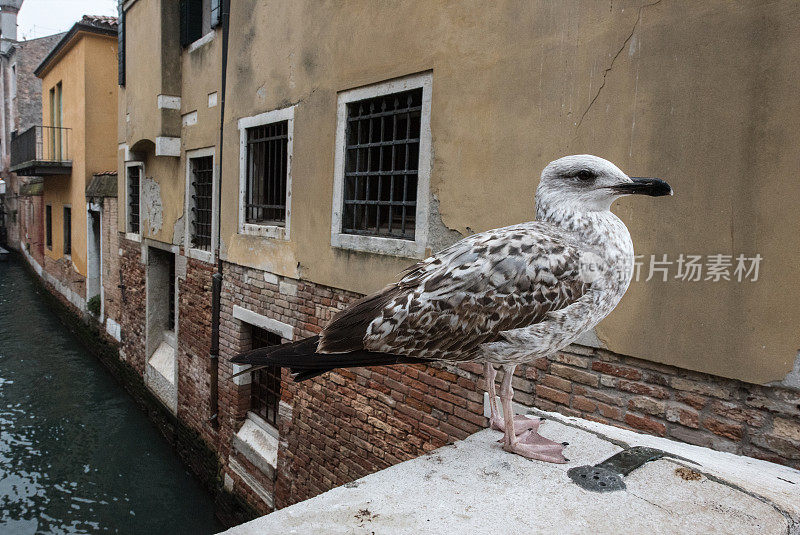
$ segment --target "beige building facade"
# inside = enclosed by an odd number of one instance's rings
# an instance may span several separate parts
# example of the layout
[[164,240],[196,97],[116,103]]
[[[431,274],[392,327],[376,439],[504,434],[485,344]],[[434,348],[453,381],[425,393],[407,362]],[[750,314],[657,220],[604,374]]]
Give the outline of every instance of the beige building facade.
[[[793,202],[800,192],[790,177],[797,166],[796,97],[800,11],[794,3],[703,3],[465,2],[231,2],[229,20],[224,3],[129,0],[123,3],[117,152],[121,283],[131,303],[121,310],[122,354],[165,405],[214,449],[223,468],[224,486],[260,509],[279,508],[479,429],[484,422],[478,368],[410,367],[335,373],[299,385],[277,372],[231,375],[242,370],[226,362],[240,350],[314,335],[337,310],[391,282],[409,265],[469,234],[533,219],[538,174],[548,162],[566,154],[591,153],[611,160],[632,176],[658,176],[673,185],[675,197],[662,202],[639,198],[621,200],[614,209],[630,228],[638,256],[634,282],[619,307],[576,347],[522,370],[516,401],[739,453],[795,464],[800,415],[795,267],[800,241]],[[219,322],[212,311],[216,283],[220,284]]]
[[[404,2],[370,15],[369,28],[327,24],[335,16],[356,22],[365,5],[299,4],[255,4],[252,10],[233,7],[228,85],[231,89],[226,111],[222,227],[223,258],[231,262],[362,293],[379,289],[416,259],[470,233],[531,219],[539,172],[547,162],[567,153],[594,153],[612,160],[631,175],[659,175],[674,184],[677,198],[667,204],[625,198],[616,209],[631,229],[641,259],[640,277],[616,312],[598,327],[598,340],[611,350],[701,371],[759,383],[780,382],[792,371],[799,346],[790,326],[796,286],[781,278],[792,272],[797,228],[783,178],[792,166],[791,105],[785,106],[797,78],[788,50],[795,33],[789,3],[766,14],[754,3],[731,12],[727,4],[711,2],[692,5],[693,17],[666,6],[619,5],[611,9],[568,3],[531,3],[477,10],[467,2],[433,10],[423,3]],[[430,102],[429,179],[424,240],[416,247],[389,254],[363,252],[363,248],[331,245],[339,104],[348,91],[374,88],[421,77],[427,80]],[[162,17],[162,33],[169,33],[167,14],[157,12],[157,2],[136,2],[129,11],[128,66],[141,90],[124,92],[121,144],[134,152],[138,143],[180,146],[180,156],[155,157],[144,174],[183,176],[187,151],[217,146],[219,107],[208,105],[218,98],[221,62],[219,33],[181,54],[163,50],[157,26],[135,22]],[[294,124],[291,180],[291,232],[288,240],[239,231],[240,120],[291,109]],[[181,243],[185,183],[177,182],[161,189],[161,218],[150,222],[144,236],[166,243]],[[777,29],[764,44],[771,60],[753,67],[764,52],[733,36],[757,30],[760,23]],[[699,282],[678,279],[680,256],[700,255],[703,271]],[[757,280],[737,280],[737,256],[762,257]],[[706,269],[720,253],[725,274],[717,280]],[[749,134],[755,124],[769,129],[770,137]],[[179,58],[181,70],[155,67]],[[274,40],[289,27],[303,29]]]

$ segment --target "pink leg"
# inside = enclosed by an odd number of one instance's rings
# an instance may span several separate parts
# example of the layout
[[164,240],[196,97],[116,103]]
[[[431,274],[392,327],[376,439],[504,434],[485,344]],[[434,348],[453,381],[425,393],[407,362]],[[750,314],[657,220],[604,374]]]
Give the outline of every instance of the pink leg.
[[[490,412],[490,428],[496,430],[505,431],[504,420],[500,416],[496,401],[495,381],[497,373],[492,364],[486,362],[485,369],[485,373],[487,384],[487,390],[489,398]],[[531,418],[520,415],[514,415],[514,429],[516,435],[520,435],[530,430],[536,431],[542,420],[536,418]]]
[[509,433],[507,429],[513,429],[514,424],[512,400],[514,395],[511,383],[515,366],[511,365],[504,366],[505,374],[501,387],[500,396],[503,408],[506,432],[505,431],[503,449],[510,452],[515,453],[527,458],[556,463],[563,463],[567,462],[563,455],[563,445],[542,437],[535,429],[529,430],[519,438],[514,432]]

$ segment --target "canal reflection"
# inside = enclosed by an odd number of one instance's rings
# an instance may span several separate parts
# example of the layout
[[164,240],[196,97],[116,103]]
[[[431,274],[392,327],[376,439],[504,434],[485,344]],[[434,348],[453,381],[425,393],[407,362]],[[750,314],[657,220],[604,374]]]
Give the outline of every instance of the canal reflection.
[[175,453],[109,373],[56,318],[23,266],[14,261],[0,262],[0,534],[71,533],[215,533],[223,528],[214,518],[213,499],[186,470]]

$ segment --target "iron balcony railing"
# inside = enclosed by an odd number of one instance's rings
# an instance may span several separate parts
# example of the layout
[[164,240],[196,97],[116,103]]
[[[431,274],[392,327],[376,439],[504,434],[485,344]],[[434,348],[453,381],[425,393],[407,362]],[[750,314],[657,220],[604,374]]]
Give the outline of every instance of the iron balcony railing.
[[53,172],[58,173],[71,168],[71,156],[69,144],[70,128],[45,126],[33,126],[11,140],[11,147],[10,162],[12,171],[23,171],[27,169],[36,169],[40,171],[50,168]]

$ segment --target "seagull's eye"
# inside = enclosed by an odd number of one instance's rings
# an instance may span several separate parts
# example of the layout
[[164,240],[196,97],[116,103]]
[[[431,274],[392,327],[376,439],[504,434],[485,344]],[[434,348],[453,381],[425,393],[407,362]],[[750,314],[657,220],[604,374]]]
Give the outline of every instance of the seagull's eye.
[[573,175],[577,178],[582,181],[588,181],[592,180],[596,178],[595,174],[588,170],[582,170]]

